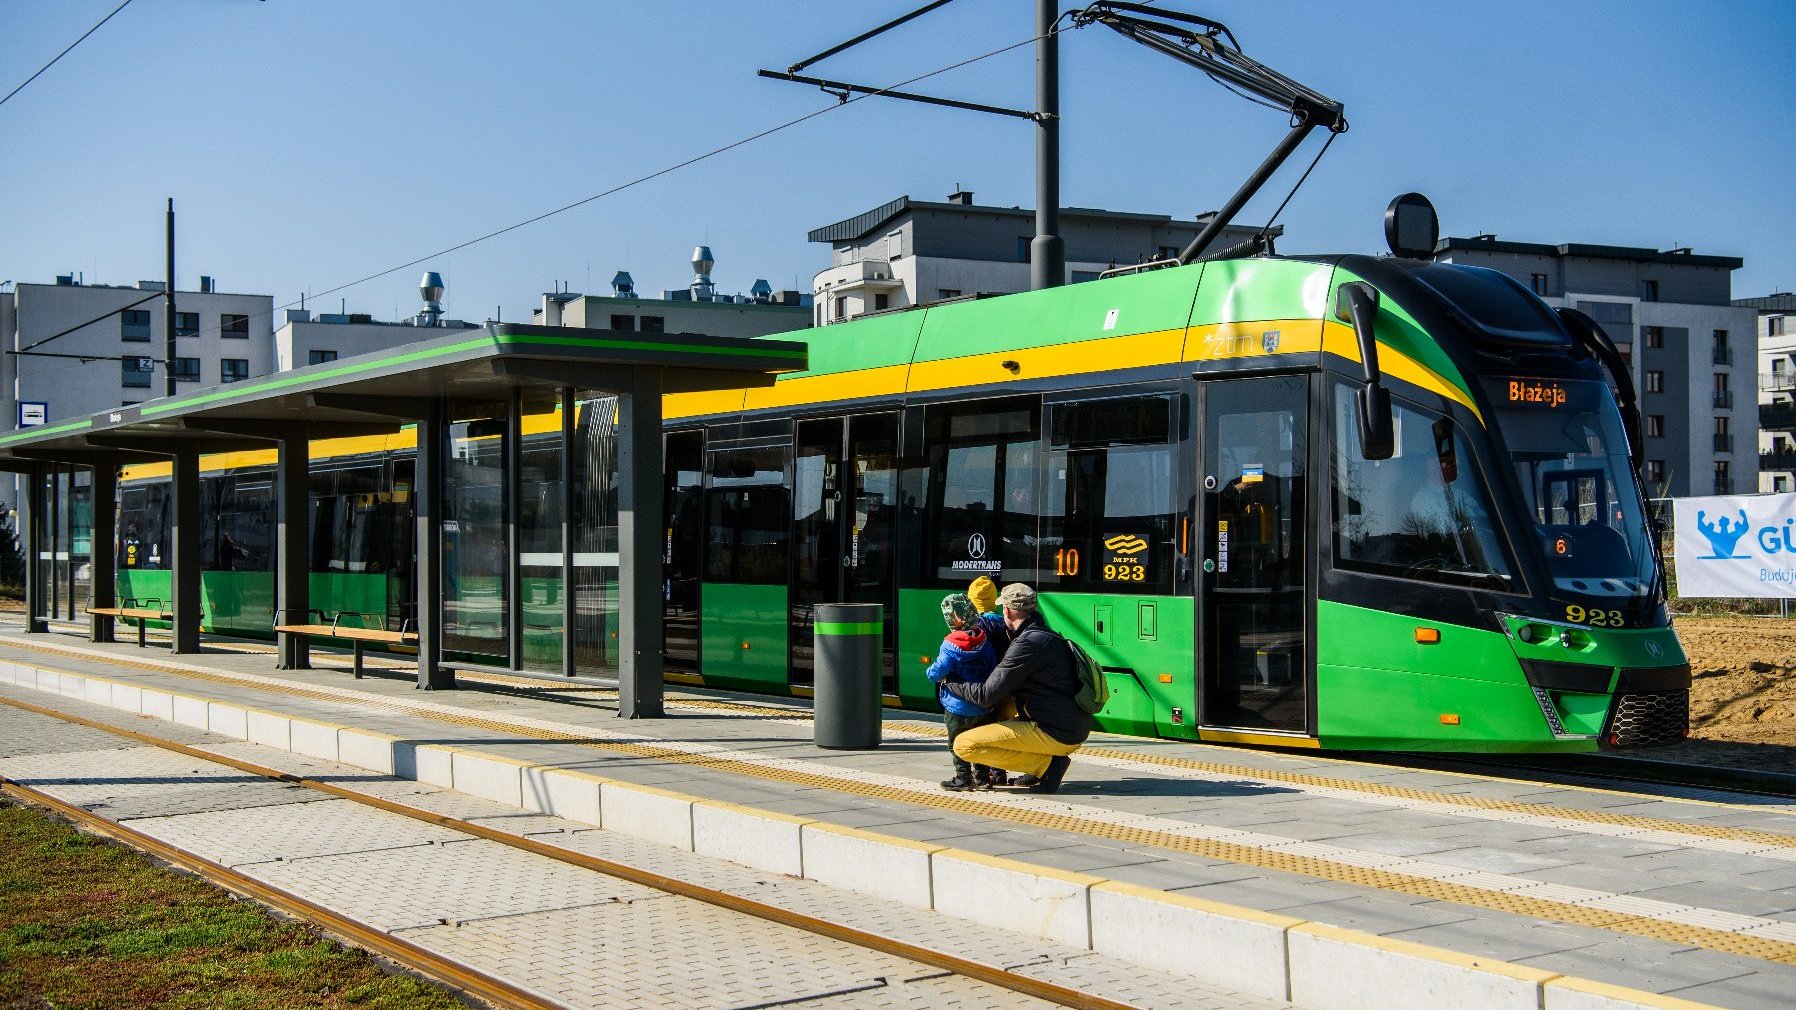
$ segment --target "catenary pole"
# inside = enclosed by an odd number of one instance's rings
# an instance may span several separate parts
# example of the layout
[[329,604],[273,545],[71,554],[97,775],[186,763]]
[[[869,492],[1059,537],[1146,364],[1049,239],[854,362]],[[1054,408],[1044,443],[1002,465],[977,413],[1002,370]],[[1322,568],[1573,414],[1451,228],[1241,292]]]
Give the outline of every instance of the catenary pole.
[[176,378],[175,371],[176,355],[175,248],[175,217],[172,197],[168,199],[166,217],[166,271],[165,304],[165,395],[172,398],[176,393]]
[[1059,97],[1058,34],[1055,30],[1058,17],[1053,0],[1037,0],[1037,67],[1036,82],[1037,140],[1036,233],[1031,243],[1031,287],[1036,290],[1062,285],[1065,280],[1065,247],[1058,228],[1059,188]]

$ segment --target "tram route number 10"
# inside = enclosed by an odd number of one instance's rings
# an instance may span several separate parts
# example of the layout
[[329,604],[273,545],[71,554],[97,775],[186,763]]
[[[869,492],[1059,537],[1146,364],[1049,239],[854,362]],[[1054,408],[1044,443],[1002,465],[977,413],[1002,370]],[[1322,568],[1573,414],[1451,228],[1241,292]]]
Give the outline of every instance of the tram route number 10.
[[1573,623],[1586,624],[1595,627],[1624,627],[1623,611],[1614,609],[1607,610],[1583,607],[1576,605],[1567,605],[1565,612],[1566,620]]
[[[1102,567],[1102,580],[1109,582],[1146,582],[1146,564],[1138,562],[1108,557]],[[1081,554],[1078,548],[1063,548],[1055,551],[1055,574],[1060,577],[1077,577],[1081,568]]]

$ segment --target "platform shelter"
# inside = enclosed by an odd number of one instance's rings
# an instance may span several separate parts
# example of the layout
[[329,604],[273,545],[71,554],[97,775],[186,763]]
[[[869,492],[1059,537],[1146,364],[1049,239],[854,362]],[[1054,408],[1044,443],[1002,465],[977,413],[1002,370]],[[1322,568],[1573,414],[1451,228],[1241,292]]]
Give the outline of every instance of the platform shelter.
[[[593,627],[593,609],[601,609],[607,675],[615,671],[627,717],[657,716],[662,710],[663,393],[772,384],[776,375],[806,367],[805,345],[774,340],[499,324],[416,343],[0,435],[0,470],[26,475],[17,530],[25,558],[28,630],[40,633],[57,621],[83,620],[93,641],[113,641],[117,616],[90,612],[119,609],[120,580],[149,563],[168,570],[166,608],[174,653],[198,653],[202,627],[221,623],[203,612],[202,571],[218,565],[220,537],[202,546],[202,527],[218,531],[220,518],[202,518],[201,472],[227,453],[273,455],[262,493],[272,499],[258,585],[264,587],[265,630],[338,620],[313,601],[315,525],[320,508],[315,442],[415,433],[415,453],[402,476],[389,467],[385,497],[405,523],[388,563],[406,566],[406,596],[374,618],[417,644],[420,688],[453,688],[455,669],[492,669],[568,677],[588,674],[575,629]],[[153,545],[120,544],[120,469],[165,464],[167,530]],[[281,668],[307,667],[307,635],[276,635]],[[527,422],[540,449],[525,460]],[[532,630],[554,655],[530,652]]]

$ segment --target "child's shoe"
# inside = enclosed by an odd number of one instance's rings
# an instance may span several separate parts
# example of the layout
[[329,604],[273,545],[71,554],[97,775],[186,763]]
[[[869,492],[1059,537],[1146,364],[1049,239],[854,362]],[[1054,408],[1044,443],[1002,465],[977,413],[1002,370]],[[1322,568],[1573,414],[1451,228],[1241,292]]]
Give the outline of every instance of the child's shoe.
[[967,791],[975,788],[975,783],[973,779],[965,775],[958,774],[951,779],[942,781],[940,784],[943,789],[950,791]]

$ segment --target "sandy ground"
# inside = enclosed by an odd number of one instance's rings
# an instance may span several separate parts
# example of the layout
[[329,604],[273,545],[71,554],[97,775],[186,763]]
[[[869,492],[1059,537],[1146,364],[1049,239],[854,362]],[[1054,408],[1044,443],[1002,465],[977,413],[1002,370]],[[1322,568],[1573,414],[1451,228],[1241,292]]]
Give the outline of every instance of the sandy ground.
[[1796,746],[1796,620],[1747,617],[1679,618],[1674,625],[1689,657],[1694,679],[1691,700],[1693,735],[1712,740]]

